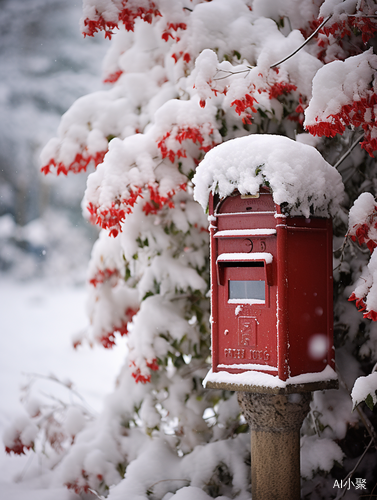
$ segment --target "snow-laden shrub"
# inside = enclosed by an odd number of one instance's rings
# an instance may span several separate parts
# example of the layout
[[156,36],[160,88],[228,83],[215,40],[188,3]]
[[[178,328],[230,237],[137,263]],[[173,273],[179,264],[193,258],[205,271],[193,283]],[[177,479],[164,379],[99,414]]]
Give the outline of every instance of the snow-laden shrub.
[[[210,331],[208,244],[207,220],[201,207],[193,199],[193,175],[204,177],[204,190],[196,195],[205,207],[209,190],[219,189],[222,197],[238,186],[242,192],[255,192],[264,181],[270,183],[277,203],[288,203],[291,213],[334,215],[334,271],[336,359],[342,390],[316,394],[303,429],[305,455],[303,492],[307,499],[334,497],[334,478],[346,477],[355,459],[364,453],[364,437],[374,417],[365,411],[352,413],[351,388],[360,374],[368,375],[377,358],[375,329],[368,317],[362,317],[348,300],[354,285],[369,262],[369,249],[356,245],[352,238],[373,247],[375,179],[375,71],[374,38],[377,28],[373,3],[335,0],[313,1],[218,0],[184,2],[180,0],[85,0],[81,27],[88,37],[102,30],[114,41],[105,62],[105,80],[111,87],[80,98],[63,116],[57,137],[47,144],[42,155],[42,172],[61,174],[86,170],[91,163],[98,167],[89,175],[83,203],[84,215],[103,230],[93,250],[88,274],[90,327],[86,337],[109,348],[116,344],[117,332],[128,337],[129,350],[114,393],[107,398],[102,414],[86,423],[71,445],[64,440],[64,450],[53,474],[76,493],[94,491],[110,498],[155,499],[216,498],[249,498],[249,437],[233,395],[223,391],[203,390],[202,383],[210,363]],[[374,378],[365,377],[357,384],[357,403],[373,392]],[[364,191],[371,193],[359,216],[356,202],[347,239],[348,211]],[[375,455],[363,456],[364,471],[375,471]],[[237,162],[229,158],[227,140],[239,145]],[[367,293],[374,295],[372,282],[355,296],[360,306]],[[341,185],[335,163],[345,183],[346,195],[340,207]],[[269,150],[267,160],[259,158],[261,142]],[[289,146],[295,139],[301,153],[296,157]],[[369,265],[369,275],[374,273],[373,256]],[[308,447],[316,452],[308,460]]]

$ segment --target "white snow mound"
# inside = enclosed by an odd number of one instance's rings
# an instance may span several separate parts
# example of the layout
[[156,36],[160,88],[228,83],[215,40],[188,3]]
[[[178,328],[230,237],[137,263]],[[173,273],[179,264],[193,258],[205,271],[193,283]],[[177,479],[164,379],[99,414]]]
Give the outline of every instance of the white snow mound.
[[231,195],[236,188],[242,194],[256,194],[262,184],[271,186],[274,202],[279,205],[284,204],[290,215],[327,217],[335,214],[343,198],[344,188],[341,177],[337,170],[324,160],[320,153],[312,146],[292,140],[284,136],[272,135],[260,135],[256,134],[227,141],[208,152],[198,167],[193,180],[195,185],[194,198],[206,209],[210,192],[219,194],[221,198]]

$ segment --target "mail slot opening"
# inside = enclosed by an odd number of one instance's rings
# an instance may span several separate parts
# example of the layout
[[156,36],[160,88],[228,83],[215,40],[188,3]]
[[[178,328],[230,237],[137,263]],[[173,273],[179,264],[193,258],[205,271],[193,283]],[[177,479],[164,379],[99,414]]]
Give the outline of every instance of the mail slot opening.
[[246,303],[265,304],[265,281],[257,280],[228,280],[229,292],[228,299],[229,303]]
[[[217,283],[222,286],[226,285],[227,281],[225,278],[225,269],[228,269],[228,273],[232,268],[237,274],[237,270],[242,273],[235,276],[233,272],[227,278],[241,278],[249,276],[256,281],[264,280],[268,285],[272,285],[272,255],[268,253],[245,253],[234,253],[232,254],[221,254],[216,261],[217,275]],[[247,281],[254,281],[252,279]]]
[[264,266],[264,261],[257,261],[253,262],[247,261],[245,262],[229,262],[227,263],[227,267],[236,267],[259,268],[263,268]]

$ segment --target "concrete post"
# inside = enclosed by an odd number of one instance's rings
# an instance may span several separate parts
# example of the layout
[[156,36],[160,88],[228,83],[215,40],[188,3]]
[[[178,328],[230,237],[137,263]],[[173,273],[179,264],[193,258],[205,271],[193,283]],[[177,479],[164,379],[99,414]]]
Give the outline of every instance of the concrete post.
[[244,392],[238,392],[238,401],[251,430],[251,462],[252,496],[253,500],[300,500],[300,429],[303,421],[309,410],[309,405],[311,398],[311,393],[280,395]]

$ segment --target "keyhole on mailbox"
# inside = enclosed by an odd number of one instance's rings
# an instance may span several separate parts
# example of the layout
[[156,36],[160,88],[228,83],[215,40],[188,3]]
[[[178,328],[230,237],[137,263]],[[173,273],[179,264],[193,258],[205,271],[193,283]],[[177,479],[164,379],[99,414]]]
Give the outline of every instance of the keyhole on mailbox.
[[265,241],[261,241],[260,247],[261,245],[261,250],[264,252],[266,249],[266,245]]

